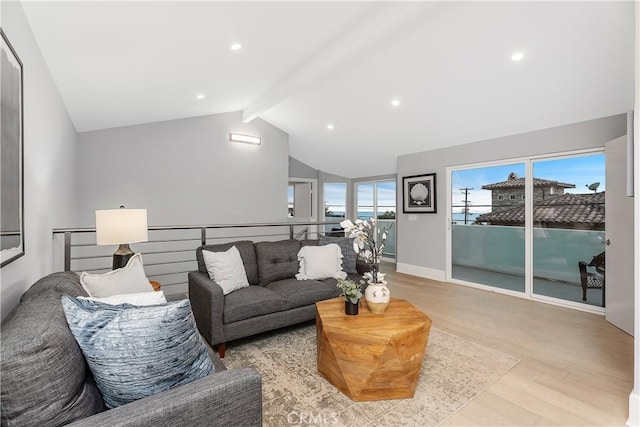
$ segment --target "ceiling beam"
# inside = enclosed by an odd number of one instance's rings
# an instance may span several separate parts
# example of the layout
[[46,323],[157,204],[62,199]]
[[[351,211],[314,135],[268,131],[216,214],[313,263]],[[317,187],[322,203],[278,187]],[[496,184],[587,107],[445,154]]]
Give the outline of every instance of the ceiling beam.
[[315,81],[349,60],[355,55],[378,42],[432,6],[435,2],[417,2],[386,2],[382,3],[363,19],[353,26],[345,33],[317,52],[310,59],[295,67],[279,81],[268,89],[243,110],[243,121],[248,123],[284,100],[291,94]]

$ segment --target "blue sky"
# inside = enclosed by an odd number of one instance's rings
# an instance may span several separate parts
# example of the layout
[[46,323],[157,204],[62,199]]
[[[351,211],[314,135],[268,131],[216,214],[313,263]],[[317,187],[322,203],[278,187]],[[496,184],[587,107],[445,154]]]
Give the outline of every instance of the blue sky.
[[[539,178],[553,180],[577,185],[575,189],[565,189],[566,193],[586,193],[591,191],[585,187],[595,182],[601,182],[597,192],[605,191],[605,158],[604,154],[591,155],[559,159],[535,161],[533,165],[533,176]],[[481,190],[482,185],[499,182],[507,180],[509,173],[513,172],[524,178],[525,170],[525,163],[516,163],[512,164],[453,171],[452,176],[452,205],[463,205],[464,194],[459,190],[466,187],[475,189],[469,192],[469,199],[473,205],[491,205],[491,194],[489,190]],[[488,212],[489,208],[482,209],[478,207],[477,212]]]
[[[396,185],[395,181],[389,181],[385,182],[379,182],[377,186],[378,190],[377,199],[378,197],[378,207],[380,211],[395,210],[396,198]],[[357,197],[358,205],[362,208],[359,210],[368,211],[372,210],[373,205],[374,185],[373,183],[363,183],[357,185],[358,191]]]
[[[342,183],[324,183],[324,199],[331,207],[335,211],[345,211],[346,184]],[[396,185],[395,181],[378,182],[377,189],[378,205],[380,211],[395,210],[396,190]],[[372,210],[374,189],[374,183],[362,183],[357,185],[357,196],[358,204],[363,208],[360,210],[368,211]]]

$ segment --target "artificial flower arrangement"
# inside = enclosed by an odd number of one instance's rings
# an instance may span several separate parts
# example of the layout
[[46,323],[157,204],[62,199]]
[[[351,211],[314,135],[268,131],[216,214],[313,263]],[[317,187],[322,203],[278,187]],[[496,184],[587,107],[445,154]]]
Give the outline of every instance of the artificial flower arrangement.
[[345,220],[340,223],[341,227],[351,234],[347,236],[354,239],[353,247],[355,252],[357,253],[368,262],[372,270],[364,275],[373,283],[377,283],[383,279],[383,274],[378,272],[378,266],[382,256],[385,243],[388,233],[393,224],[383,227],[377,226],[377,219],[372,217],[369,221],[356,218],[355,223],[348,219]]

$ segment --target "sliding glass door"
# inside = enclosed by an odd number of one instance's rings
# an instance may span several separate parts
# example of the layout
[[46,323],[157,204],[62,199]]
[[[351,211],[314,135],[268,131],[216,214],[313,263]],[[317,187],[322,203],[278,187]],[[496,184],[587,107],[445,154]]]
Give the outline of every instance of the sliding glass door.
[[451,278],[467,282],[518,292],[525,292],[525,234],[524,221],[525,163],[513,163],[504,165],[476,167],[451,171]]
[[597,306],[604,306],[603,293],[604,286],[605,216],[605,156],[601,153],[593,155],[534,161],[533,166],[534,181],[533,198],[533,294]]
[[450,260],[448,278],[454,281],[484,287],[498,288],[507,293],[513,292],[526,297],[547,300],[575,306],[604,306],[605,238],[605,157],[601,151],[572,155],[524,159],[523,161],[449,169]]

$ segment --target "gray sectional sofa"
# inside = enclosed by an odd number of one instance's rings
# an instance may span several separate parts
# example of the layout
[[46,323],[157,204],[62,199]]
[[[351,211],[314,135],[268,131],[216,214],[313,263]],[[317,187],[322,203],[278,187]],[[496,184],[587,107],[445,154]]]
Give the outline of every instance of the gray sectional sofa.
[[1,368],[2,380],[0,409],[2,426],[59,426],[71,423],[75,426],[228,426],[233,425],[262,426],[262,401],[261,376],[255,369],[249,368],[227,370],[221,360],[211,351],[210,356],[217,370],[209,376],[155,395],[107,411],[102,396],[94,381],[83,356],[67,324],[61,302],[62,295],[87,296],[74,272],[52,273],[41,279],[23,294],[19,305],[2,324],[1,339]]
[[[210,345],[217,346],[220,357],[224,357],[226,343],[241,338],[314,319],[316,315],[315,302],[340,296],[340,290],[335,279],[331,278],[317,281],[305,280],[298,280],[294,277],[299,270],[297,254],[303,245],[319,245],[319,240],[307,240],[301,241],[293,239],[273,242],[263,242],[239,241],[222,244],[201,246],[196,251],[198,270],[188,274],[189,296],[198,328]],[[226,251],[235,245],[242,259],[250,286],[236,290],[225,296],[221,287],[209,278],[202,254],[203,250],[215,252]],[[357,261],[357,273],[348,275],[349,279],[359,281],[366,270],[366,263]],[[351,251],[351,242],[345,242]]]

